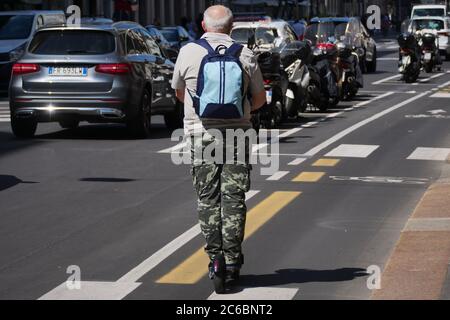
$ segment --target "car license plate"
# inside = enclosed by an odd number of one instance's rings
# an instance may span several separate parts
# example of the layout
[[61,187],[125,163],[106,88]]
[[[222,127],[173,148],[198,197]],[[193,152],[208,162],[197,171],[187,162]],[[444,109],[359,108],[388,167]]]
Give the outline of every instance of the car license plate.
[[272,95],[273,97],[272,89],[270,89],[266,91],[266,98],[267,104],[271,104],[272,102]]
[[428,61],[431,60],[431,53],[425,53],[424,59]]
[[86,67],[49,67],[48,72],[49,76],[83,76],[81,77],[87,76],[88,71]]

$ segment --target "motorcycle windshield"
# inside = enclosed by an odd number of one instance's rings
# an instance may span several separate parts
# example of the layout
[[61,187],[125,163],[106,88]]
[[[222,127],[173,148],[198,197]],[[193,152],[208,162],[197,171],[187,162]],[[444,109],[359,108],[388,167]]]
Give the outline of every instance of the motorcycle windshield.
[[314,23],[309,26],[308,27],[305,34],[305,39],[310,40],[313,46],[319,43],[335,43],[338,41],[344,41],[350,43],[351,39],[347,39],[347,23],[335,22],[321,22],[317,23]]
[[278,37],[278,34],[276,29],[263,27],[259,27],[255,29],[255,36],[257,45],[274,45],[275,42]]
[[409,19],[407,19],[403,21],[401,25],[401,33],[413,33],[414,31],[412,27],[411,20]]

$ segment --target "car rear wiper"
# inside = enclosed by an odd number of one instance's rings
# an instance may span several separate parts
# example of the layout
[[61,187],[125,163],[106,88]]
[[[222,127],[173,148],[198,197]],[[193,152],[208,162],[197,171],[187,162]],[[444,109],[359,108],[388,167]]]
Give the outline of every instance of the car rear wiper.
[[95,54],[96,52],[84,50],[67,50],[66,53],[69,54]]

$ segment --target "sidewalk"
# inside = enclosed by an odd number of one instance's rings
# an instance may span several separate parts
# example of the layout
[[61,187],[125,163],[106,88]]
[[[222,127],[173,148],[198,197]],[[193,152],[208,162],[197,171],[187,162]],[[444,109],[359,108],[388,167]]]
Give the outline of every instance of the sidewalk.
[[431,186],[422,199],[405,227],[382,275],[381,289],[373,294],[372,299],[381,300],[429,300],[450,299],[450,269],[449,265],[450,259],[450,155],[444,166],[442,178]]

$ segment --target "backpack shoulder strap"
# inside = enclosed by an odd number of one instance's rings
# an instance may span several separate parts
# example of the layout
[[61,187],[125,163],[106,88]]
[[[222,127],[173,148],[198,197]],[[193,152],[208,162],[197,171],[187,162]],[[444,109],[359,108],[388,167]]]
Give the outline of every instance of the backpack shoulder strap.
[[211,46],[206,39],[205,39],[202,38],[194,42],[195,43],[200,46],[207,50],[208,52],[208,54],[214,54],[215,52],[215,51]]
[[237,43],[234,43],[227,49],[225,54],[233,56],[237,58],[239,58],[239,54],[240,55],[243,48],[243,46]]

